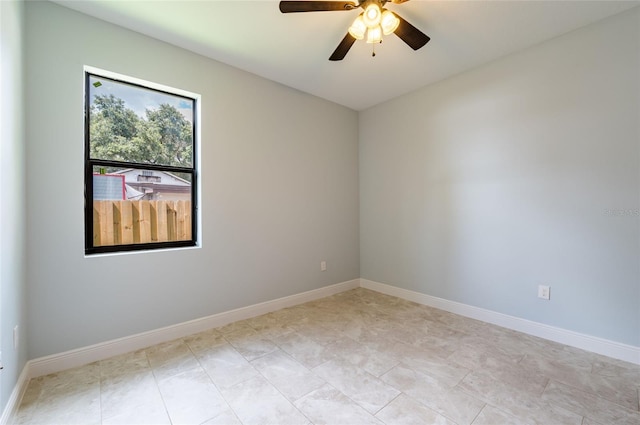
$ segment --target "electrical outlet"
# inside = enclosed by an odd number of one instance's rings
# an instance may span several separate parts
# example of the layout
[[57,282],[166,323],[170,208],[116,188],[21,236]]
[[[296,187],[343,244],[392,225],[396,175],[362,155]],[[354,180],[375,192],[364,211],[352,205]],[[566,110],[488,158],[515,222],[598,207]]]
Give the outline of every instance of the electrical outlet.
[[538,297],[542,299],[549,300],[550,300],[550,287],[545,285],[539,285],[538,290]]
[[326,261],[321,261],[320,267],[321,271],[325,271],[327,270],[327,266]]
[[19,340],[18,325],[16,325],[13,330],[13,345],[14,349],[17,349],[18,347]]

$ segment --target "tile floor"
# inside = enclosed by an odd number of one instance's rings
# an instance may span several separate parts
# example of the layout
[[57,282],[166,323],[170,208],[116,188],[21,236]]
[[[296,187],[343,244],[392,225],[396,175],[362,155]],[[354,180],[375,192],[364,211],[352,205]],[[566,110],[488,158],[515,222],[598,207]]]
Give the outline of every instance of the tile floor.
[[640,367],[366,290],[357,289],[134,352],[32,380],[14,420],[17,424],[433,424],[570,424],[593,425],[627,424],[640,425]]

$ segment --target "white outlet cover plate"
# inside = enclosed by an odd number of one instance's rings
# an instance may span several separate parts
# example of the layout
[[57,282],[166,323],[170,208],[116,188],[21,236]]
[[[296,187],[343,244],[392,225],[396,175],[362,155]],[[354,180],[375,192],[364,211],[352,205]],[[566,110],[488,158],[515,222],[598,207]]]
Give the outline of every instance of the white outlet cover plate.
[[549,300],[550,298],[550,287],[545,285],[539,285],[538,290],[538,297],[542,299]]

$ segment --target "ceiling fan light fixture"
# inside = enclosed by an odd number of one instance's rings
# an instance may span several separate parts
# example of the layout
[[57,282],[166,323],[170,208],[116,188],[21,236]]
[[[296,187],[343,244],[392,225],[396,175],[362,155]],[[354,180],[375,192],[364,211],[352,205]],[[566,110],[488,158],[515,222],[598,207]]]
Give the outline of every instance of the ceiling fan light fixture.
[[363,20],[366,26],[370,29],[377,27],[380,23],[381,19],[381,10],[377,4],[372,3],[367,6],[363,14]]
[[380,26],[377,26],[373,28],[369,28],[367,32],[367,40],[366,42],[370,44],[374,43],[378,43],[382,41],[382,30]]
[[380,24],[382,31],[384,35],[388,35],[394,32],[398,28],[400,21],[398,17],[396,17],[394,13],[390,11],[385,9],[381,16],[381,20]]
[[348,31],[351,36],[358,40],[362,40],[364,38],[367,28],[366,24],[364,22],[363,18],[361,13],[354,21]]
[[[428,36],[405,20],[399,15],[382,7],[389,2],[400,4],[409,0],[279,0],[279,10],[284,14],[303,12],[336,11],[353,11],[359,8],[363,10],[348,29],[348,31],[329,58],[330,61],[342,61],[357,40],[363,40],[370,44],[382,42],[383,35],[394,34],[413,50],[417,50],[423,47],[430,40]],[[372,49],[372,55],[375,56],[375,45]]]

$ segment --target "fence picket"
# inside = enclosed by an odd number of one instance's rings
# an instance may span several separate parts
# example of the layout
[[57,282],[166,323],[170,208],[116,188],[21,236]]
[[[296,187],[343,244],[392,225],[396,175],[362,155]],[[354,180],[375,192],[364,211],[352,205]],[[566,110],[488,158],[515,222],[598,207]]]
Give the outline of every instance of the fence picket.
[[151,242],[151,232],[150,209],[149,201],[133,201],[132,203],[134,220],[133,222],[134,243],[147,243]]
[[94,201],[93,212],[93,236],[94,246],[104,246],[118,244],[130,244],[187,240],[191,239],[191,201],[148,201],[144,200],[128,201],[107,200],[105,201]]
[[102,246],[101,233],[99,206],[96,201],[94,201],[93,210],[93,246]]
[[113,210],[112,203],[108,201],[94,201],[94,246],[98,242],[100,246],[114,245],[113,216]]
[[133,213],[132,202],[127,200],[119,202],[120,209],[121,229],[121,238],[122,244],[130,244],[134,243],[133,224]]
[[185,226],[185,214],[184,201],[177,201],[175,206],[176,212],[176,236],[177,240],[184,240],[186,235]]
[[177,236],[176,219],[176,213],[175,206],[171,204],[167,203],[166,205],[167,223],[167,234],[168,240],[178,240]]

